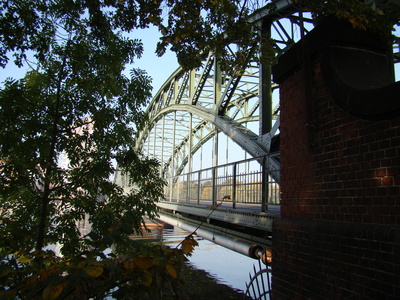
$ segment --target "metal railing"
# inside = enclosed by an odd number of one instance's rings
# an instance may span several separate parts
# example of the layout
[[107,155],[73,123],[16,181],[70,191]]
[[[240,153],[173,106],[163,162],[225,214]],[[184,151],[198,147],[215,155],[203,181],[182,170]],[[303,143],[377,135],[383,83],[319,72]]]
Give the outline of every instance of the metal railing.
[[279,205],[280,201],[280,195],[279,184],[274,179],[280,170],[267,170],[266,166],[270,165],[268,159],[278,159],[278,156],[269,155],[267,156],[259,157],[222,165],[175,176],[167,179],[168,184],[165,189],[166,200],[172,202],[182,202],[196,204],[202,204],[207,203],[214,205],[223,200],[224,204],[227,204],[234,208],[238,205],[251,204],[260,204],[261,211],[265,211],[268,205]]

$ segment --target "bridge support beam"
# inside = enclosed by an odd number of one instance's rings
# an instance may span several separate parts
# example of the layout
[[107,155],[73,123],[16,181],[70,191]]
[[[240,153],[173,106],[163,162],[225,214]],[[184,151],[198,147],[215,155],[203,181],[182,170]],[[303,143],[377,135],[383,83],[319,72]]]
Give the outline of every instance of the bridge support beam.
[[[213,139],[214,139],[212,157],[213,163],[213,167],[219,166],[218,165],[218,156],[219,142],[218,144],[219,138],[219,134],[218,129],[216,129],[216,133]],[[217,179],[218,175],[217,170],[216,168],[213,168],[212,173],[212,202],[214,206],[217,204]]]
[[[263,47],[261,47],[260,56],[260,62],[259,89],[259,95],[260,99],[259,104],[260,115],[259,135],[261,138],[264,134],[268,134],[272,128],[272,86],[271,65],[268,59],[269,55]],[[267,18],[262,21],[261,31],[260,34],[263,40],[269,40],[271,36],[271,21]]]
[[269,191],[269,184],[267,168],[267,160],[266,162],[267,156],[264,156],[262,162],[262,167],[261,165],[262,171],[262,181],[261,194],[262,192],[261,210],[262,212],[266,212],[268,208],[267,203],[268,203]]
[[[267,60],[268,54],[261,45],[260,57],[261,67],[260,65],[259,86],[259,95],[260,99],[259,104],[260,116],[259,123],[259,135],[261,138],[265,135],[269,134],[272,128],[272,83],[271,64]],[[264,157],[262,164],[262,187],[261,191],[262,203],[262,210],[264,213],[267,209],[268,195],[269,195],[268,188],[268,175],[266,171],[266,162]],[[261,31],[260,33],[263,40],[269,40],[271,36],[271,20],[265,17],[262,21]],[[268,152],[270,149],[270,145],[264,145],[267,149]],[[268,143],[270,143],[271,139],[268,139]]]

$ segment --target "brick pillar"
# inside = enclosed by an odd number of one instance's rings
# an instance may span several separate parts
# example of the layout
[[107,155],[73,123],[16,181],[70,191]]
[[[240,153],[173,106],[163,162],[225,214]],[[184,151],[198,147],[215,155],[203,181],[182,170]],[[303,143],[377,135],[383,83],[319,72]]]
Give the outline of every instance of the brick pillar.
[[[355,93],[375,94],[362,86],[370,79],[358,80],[359,86],[355,87],[356,82],[350,82],[351,89],[347,90],[346,84],[329,75],[333,72],[324,65],[328,52],[332,54],[332,44],[352,50],[360,34],[345,26],[341,33],[338,24],[316,29],[305,39],[285,54],[274,70],[275,79],[280,85],[281,131],[281,218],[273,222],[273,299],[395,299],[400,297],[400,118],[395,108],[387,107],[384,112],[376,112],[379,108],[367,110],[362,103],[346,110],[340,104],[344,97],[350,101]],[[362,53],[368,53],[381,47],[370,44],[373,38],[368,38],[366,42],[359,41]],[[380,86],[389,89],[377,94],[393,96],[400,101],[400,94],[389,83]],[[348,55],[341,53],[339,64],[347,61],[347,65],[361,56],[352,52]],[[350,81],[358,73],[357,65],[346,71]],[[371,74],[385,72],[378,64],[369,70]],[[359,76],[369,76],[364,69]],[[327,64],[335,61],[331,56]],[[357,112],[359,105],[364,111]],[[378,103],[383,99],[375,99]],[[342,99],[337,100],[338,94]]]

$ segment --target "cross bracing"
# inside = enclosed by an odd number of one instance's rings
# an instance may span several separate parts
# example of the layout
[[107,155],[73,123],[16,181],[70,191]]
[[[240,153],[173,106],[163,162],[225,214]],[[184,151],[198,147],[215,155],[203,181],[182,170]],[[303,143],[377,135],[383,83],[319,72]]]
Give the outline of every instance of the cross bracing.
[[[258,121],[259,117],[258,112],[258,65],[250,65],[237,83],[223,114],[218,113],[221,101],[230,83],[230,79],[224,74],[217,75],[220,71],[214,72],[218,65],[214,62],[211,69],[205,60],[203,69],[183,73],[178,71],[174,73],[178,75],[171,78],[157,94],[148,111],[150,118],[146,128],[139,134],[136,145],[149,155],[153,155],[162,161],[164,172],[173,165],[176,170],[182,170],[183,164],[187,163],[189,156],[199,149],[201,145],[208,141],[219,131],[223,132],[253,156],[260,156],[267,153],[257,141],[257,134],[245,128],[244,123]],[[168,92],[175,89],[174,93]]]

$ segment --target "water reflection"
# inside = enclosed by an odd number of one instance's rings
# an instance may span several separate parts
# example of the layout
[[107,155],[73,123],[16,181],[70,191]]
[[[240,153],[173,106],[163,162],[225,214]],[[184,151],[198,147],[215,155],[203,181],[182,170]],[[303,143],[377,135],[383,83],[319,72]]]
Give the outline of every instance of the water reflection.
[[253,259],[206,240],[201,240],[199,244],[190,260],[191,263],[194,267],[202,269],[213,275],[218,281],[237,289],[244,291],[246,290],[245,282],[248,281],[250,271],[252,271],[253,265],[256,261]]
[[[214,279],[219,283],[229,286],[235,290],[246,291],[246,282],[249,283],[249,274],[254,273],[253,265],[258,262],[251,258],[199,237],[197,237],[198,244],[189,260],[189,264],[196,269],[204,270]],[[151,232],[144,231],[143,235],[132,237],[133,239],[144,240],[150,242],[161,242],[173,248],[180,244],[190,232],[181,229],[168,224],[154,221],[145,220],[146,226]],[[51,245],[47,248],[54,251],[61,257],[60,246]],[[78,224],[81,231],[85,230],[89,228],[87,222]],[[106,254],[112,250],[106,249]]]
[[[249,273],[252,273],[253,269],[253,264],[256,263],[256,260],[223,247],[197,236],[197,239],[199,246],[195,248],[193,254],[189,259],[190,264],[197,269],[201,269],[207,272],[220,283],[227,285],[235,289],[245,291],[246,289],[246,280],[248,283],[249,277]],[[156,226],[156,224],[152,224],[151,231],[151,233],[146,233],[139,239],[143,239],[151,241],[160,240],[171,247],[175,247],[190,233],[179,228],[168,225],[162,227],[162,225]]]

